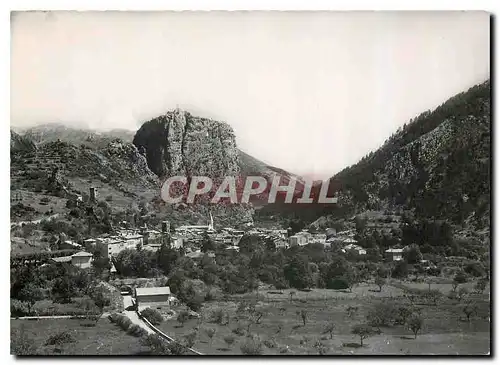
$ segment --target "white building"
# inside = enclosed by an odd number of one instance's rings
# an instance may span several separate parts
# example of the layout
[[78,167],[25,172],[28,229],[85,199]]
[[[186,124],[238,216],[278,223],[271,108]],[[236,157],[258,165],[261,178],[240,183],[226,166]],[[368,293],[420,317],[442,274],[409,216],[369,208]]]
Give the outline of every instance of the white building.
[[127,241],[122,238],[118,237],[107,237],[105,238],[98,238],[96,244],[100,251],[102,256],[108,258],[113,257],[117,255],[122,251],[126,249],[135,249],[137,245],[135,241],[131,240]]
[[313,242],[312,234],[306,231],[302,231],[290,237],[289,238],[290,247],[297,246],[304,246],[308,244]]
[[354,252],[358,254],[359,255],[366,255],[367,253],[367,251],[365,249],[358,245],[352,243],[343,247],[342,251],[345,253],[348,252]]
[[314,234],[312,237],[312,242],[310,243],[317,243],[324,244],[326,243],[327,235],[325,234]]
[[56,257],[52,258],[51,260],[56,263],[70,263],[73,265],[82,269],[86,269],[91,267],[91,264],[93,259],[93,255],[90,253],[84,251],[80,251],[80,252],[74,254],[70,256]]
[[165,306],[170,306],[170,301],[171,295],[170,288],[168,286],[164,287],[137,288],[135,288],[135,297],[136,305],[139,311],[146,308],[150,307],[151,308],[160,309]]
[[75,266],[83,269],[90,268],[91,266],[93,255],[90,253],[82,251],[79,252],[71,256],[71,264]]
[[390,248],[385,251],[385,255],[386,259],[393,261],[399,261],[403,260],[403,251],[405,251],[401,248]]

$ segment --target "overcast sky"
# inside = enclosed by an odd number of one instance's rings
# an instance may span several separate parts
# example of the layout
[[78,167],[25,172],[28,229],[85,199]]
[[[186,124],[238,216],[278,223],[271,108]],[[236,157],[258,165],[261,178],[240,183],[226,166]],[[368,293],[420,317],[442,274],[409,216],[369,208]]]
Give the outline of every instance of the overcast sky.
[[266,162],[298,174],[325,178],[355,162],[368,152],[377,148],[400,126],[426,109],[433,109],[451,96],[489,78],[489,14],[480,12],[400,13],[281,12],[83,13],[61,12],[57,13],[17,13],[12,16],[11,89],[11,125],[23,126],[52,122],[106,129],[117,128],[136,129],[145,121],[178,106],[198,115],[225,121],[234,128],[240,149]]

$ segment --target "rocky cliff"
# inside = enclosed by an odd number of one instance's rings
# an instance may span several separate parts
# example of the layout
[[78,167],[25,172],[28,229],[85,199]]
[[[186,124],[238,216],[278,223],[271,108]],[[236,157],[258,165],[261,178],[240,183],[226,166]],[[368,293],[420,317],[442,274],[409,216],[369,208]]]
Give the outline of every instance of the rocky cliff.
[[158,117],[143,124],[134,137],[133,143],[140,150],[145,150],[147,160],[149,168],[160,177],[181,175],[186,176],[209,176],[214,177],[235,176],[239,175],[239,152],[236,146],[235,136],[231,127],[224,123],[205,118],[195,117],[187,112],[176,110]]

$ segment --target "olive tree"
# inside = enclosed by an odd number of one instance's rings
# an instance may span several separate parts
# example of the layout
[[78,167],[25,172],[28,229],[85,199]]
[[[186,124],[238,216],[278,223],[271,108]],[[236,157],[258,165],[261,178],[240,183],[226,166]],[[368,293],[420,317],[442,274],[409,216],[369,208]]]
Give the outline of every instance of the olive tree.
[[423,319],[420,315],[416,314],[412,314],[407,320],[407,328],[411,331],[413,332],[415,340],[417,338],[417,334],[421,331],[423,324]]
[[363,346],[363,340],[373,335],[374,333],[372,327],[367,324],[356,324],[352,329],[351,333],[360,337],[360,345]]

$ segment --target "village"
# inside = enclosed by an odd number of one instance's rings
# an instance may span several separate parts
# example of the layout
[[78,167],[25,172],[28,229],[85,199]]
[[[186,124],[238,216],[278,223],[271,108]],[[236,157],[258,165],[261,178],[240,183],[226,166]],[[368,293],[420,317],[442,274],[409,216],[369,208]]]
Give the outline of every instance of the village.
[[[36,285],[53,287],[49,293],[39,296],[53,301],[47,308],[28,291],[29,298],[20,291],[16,298],[31,304],[27,309],[15,306],[11,313],[20,320],[31,318],[43,319],[43,323],[62,319],[67,312],[88,322],[88,317],[105,318],[140,338],[142,343],[152,336],[159,336],[170,351],[195,354],[223,352],[205,344],[200,326],[209,323],[218,325],[218,341],[235,336],[225,328],[231,320],[258,328],[261,316],[267,321],[279,305],[291,306],[306,313],[305,302],[314,313],[302,314],[311,318],[319,315],[309,302],[314,298],[331,301],[326,308],[333,313],[345,310],[335,304],[343,295],[352,308],[364,308],[368,319],[371,315],[368,303],[394,297],[398,301],[416,295],[431,301],[448,296],[460,301],[472,291],[479,293],[487,281],[474,280],[475,273],[468,271],[473,261],[464,257],[422,255],[416,245],[403,245],[400,238],[393,237],[386,243],[379,244],[383,251],[373,248],[370,239],[384,230],[389,233],[402,222],[384,215],[368,225],[354,215],[344,229],[288,226],[260,227],[250,221],[235,227],[218,226],[216,218],[209,211],[205,224],[172,226],[169,220],[161,220],[157,226],[141,220],[136,226],[129,220],[119,221],[109,233],[86,236],[78,242],[61,233],[53,245],[54,250],[40,255],[19,255],[11,259],[20,281],[24,268],[50,281]],[[284,351],[299,353],[309,347],[301,343],[290,349],[292,342],[280,349],[255,344],[255,338],[241,342],[242,353]],[[71,198],[77,208],[94,215],[92,208],[100,205],[102,201],[95,187],[89,187],[89,197],[75,196]],[[453,280],[434,276],[445,271],[449,265],[453,268],[448,277],[455,275]],[[249,308],[232,313],[231,302]],[[459,308],[467,313],[471,304],[461,304]],[[80,275],[87,275],[86,284],[80,284]],[[51,279],[53,269],[63,274]],[[279,326],[291,326],[289,317]],[[253,344],[261,350],[243,350]],[[172,350],[172,344],[182,344],[181,349]],[[249,328],[241,333],[254,336]],[[459,277],[465,269],[469,278]],[[483,305],[480,316],[487,316]],[[428,292],[420,286],[427,282]],[[71,289],[67,288],[82,285],[81,289]],[[103,305],[96,313],[96,304]],[[328,345],[322,340],[321,348]],[[193,336],[199,340],[187,340]]]

